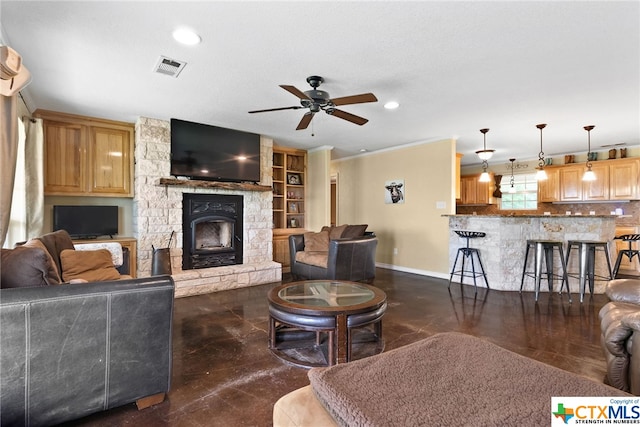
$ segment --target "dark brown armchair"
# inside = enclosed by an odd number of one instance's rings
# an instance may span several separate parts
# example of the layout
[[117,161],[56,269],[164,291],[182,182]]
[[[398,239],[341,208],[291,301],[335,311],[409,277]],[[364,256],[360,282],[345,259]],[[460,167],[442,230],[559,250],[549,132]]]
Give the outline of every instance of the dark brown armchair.
[[305,238],[303,234],[290,236],[289,240],[291,263],[291,272],[294,280],[317,280],[326,279],[356,281],[372,283],[375,277],[375,255],[378,241],[376,236],[371,232],[363,236],[355,238],[342,238],[329,241],[328,252],[305,252]]

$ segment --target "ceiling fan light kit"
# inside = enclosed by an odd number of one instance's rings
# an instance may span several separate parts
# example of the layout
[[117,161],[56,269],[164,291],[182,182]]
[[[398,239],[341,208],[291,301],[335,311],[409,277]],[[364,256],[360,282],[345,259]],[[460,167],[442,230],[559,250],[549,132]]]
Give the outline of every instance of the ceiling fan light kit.
[[315,113],[323,111],[329,115],[334,116],[361,126],[368,122],[368,119],[347,112],[336,108],[336,106],[373,102],[377,102],[377,98],[371,93],[362,94],[336,98],[331,98],[329,92],[317,89],[324,80],[321,76],[309,76],[306,80],[313,89],[309,90],[303,92],[294,86],[288,85],[280,85],[280,87],[299,98],[301,106],[280,107],[268,109],[249,111],[249,113],[256,113],[306,108],[310,111],[305,113],[295,130],[302,130],[307,128],[311,122]]

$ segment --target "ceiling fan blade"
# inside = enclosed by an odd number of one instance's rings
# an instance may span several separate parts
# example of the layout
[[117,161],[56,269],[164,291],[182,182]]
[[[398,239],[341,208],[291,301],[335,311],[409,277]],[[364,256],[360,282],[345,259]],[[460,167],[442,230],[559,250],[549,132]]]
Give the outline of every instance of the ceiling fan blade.
[[374,102],[378,101],[374,94],[370,93],[361,94],[337,98],[331,100],[334,105],[338,106],[343,105],[363,103]]
[[296,88],[296,87],[288,85],[280,85],[280,87],[286,90],[295,96],[301,99],[304,99],[313,100],[303,92]]
[[301,106],[292,106],[290,107],[284,107],[268,109],[258,110],[250,111],[247,113],[257,113],[274,111],[287,110],[293,109],[297,109],[304,108]]
[[310,112],[306,112],[303,116],[296,129],[297,130],[302,130],[307,128],[311,121],[314,115],[314,113]]
[[361,126],[368,122],[368,119],[337,109],[335,109],[326,112],[329,114],[340,118]]

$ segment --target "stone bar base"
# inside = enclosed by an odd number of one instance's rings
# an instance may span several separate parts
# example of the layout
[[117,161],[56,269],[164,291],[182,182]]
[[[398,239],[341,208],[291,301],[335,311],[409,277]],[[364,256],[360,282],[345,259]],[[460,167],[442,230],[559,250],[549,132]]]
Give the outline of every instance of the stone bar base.
[[[562,241],[566,253],[568,240],[590,240],[611,242],[615,234],[615,216],[566,216],[554,215],[550,216],[534,215],[504,216],[498,215],[451,215],[449,219],[450,236],[449,247],[449,268],[452,268],[458,248],[465,245],[465,239],[459,237],[454,231],[459,230],[486,232],[486,237],[470,239],[470,247],[479,249],[481,258],[487,275],[490,288],[511,291],[519,291],[521,282],[526,244],[526,239],[537,239]],[[608,274],[603,252],[596,255],[596,274],[603,276]],[[578,251],[573,248],[568,267],[570,273],[578,273]],[[569,280],[571,292],[575,295],[579,290],[579,280],[570,276]],[[532,278],[526,277],[523,291],[533,291],[535,286]],[[603,293],[607,281],[596,281],[594,293]],[[561,263],[556,254],[554,260],[554,273],[560,274],[559,268]],[[548,292],[546,279],[541,285],[541,292]],[[479,287],[484,287],[484,281],[480,276],[477,280]],[[554,291],[560,291],[560,281],[556,280]],[[472,278],[465,278],[465,284],[473,284]],[[533,253],[530,253],[529,266],[533,265]],[[611,253],[611,261],[615,263],[615,256]],[[459,276],[453,279],[459,281]]]
[[175,292],[175,298],[204,294],[219,291],[246,287],[282,281],[282,268],[280,263],[274,262],[266,262],[255,264],[246,264],[211,268],[188,270],[183,270],[172,275],[176,285]]

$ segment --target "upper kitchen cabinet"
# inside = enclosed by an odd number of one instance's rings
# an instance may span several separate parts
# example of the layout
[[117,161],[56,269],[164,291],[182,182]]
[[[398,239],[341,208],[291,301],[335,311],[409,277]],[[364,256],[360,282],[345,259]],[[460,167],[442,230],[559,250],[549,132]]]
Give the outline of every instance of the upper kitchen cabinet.
[[634,200],[640,199],[640,194],[638,178],[640,158],[596,161],[591,162],[593,171],[597,178],[593,181],[583,181],[582,178],[586,169],[585,163],[562,165],[545,168],[549,179],[539,183],[538,197],[540,202],[568,202],[591,201]]
[[490,204],[490,182],[479,182],[479,175],[467,175],[460,177],[460,188],[461,192],[460,199],[456,201],[458,205],[486,205]]
[[134,124],[112,121],[82,116],[38,110],[34,115],[43,119],[44,133],[44,195],[120,197],[133,197],[133,188],[132,184],[133,166]]

